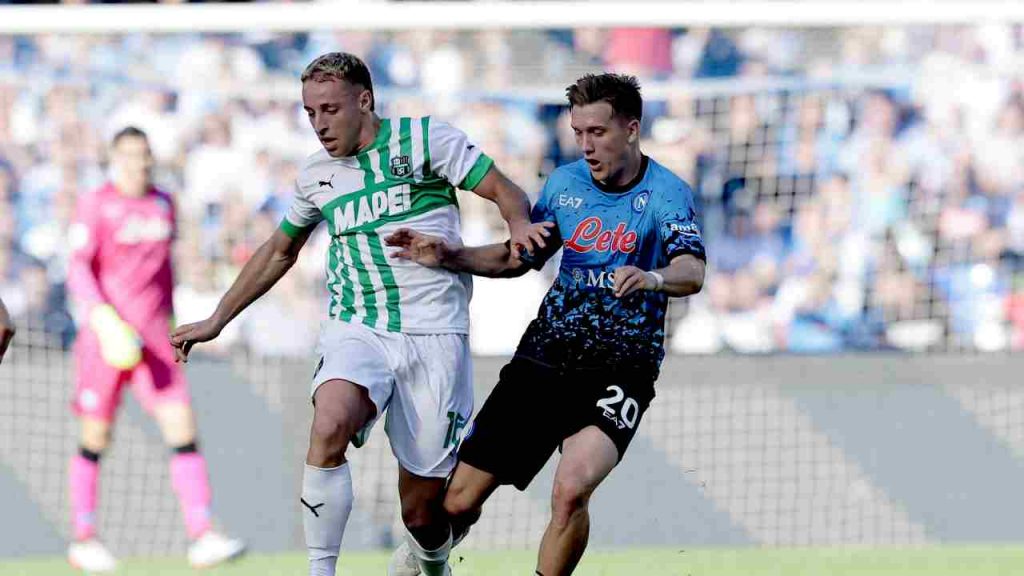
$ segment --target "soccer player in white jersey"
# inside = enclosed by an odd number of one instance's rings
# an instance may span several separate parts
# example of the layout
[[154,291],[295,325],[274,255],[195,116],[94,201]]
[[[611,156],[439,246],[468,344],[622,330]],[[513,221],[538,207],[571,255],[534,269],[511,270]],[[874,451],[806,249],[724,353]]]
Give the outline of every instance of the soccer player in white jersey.
[[15,329],[11,321],[10,316],[2,300],[0,300],[0,363],[1,363],[11,340],[12,340],[15,333]]
[[192,344],[214,339],[230,320],[277,282],[296,261],[298,253],[318,223],[325,220],[332,238],[327,254],[328,320],[321,331],[318,361],[312,383],[314,413],[301,497],[311,576],[333,575],[345,525],[353,503],[351,476],[345,453],[350,440],[357,448],[385,409],[390,410],[384,426],[400,466],[399,487],[406,538],[426,576],[451,574],[447,563],[452,537],[442,504],[446,479],[454,467],[457,445],[473,408],[468,332],[469,275],[422,267],[386,253],[381,238],[402,226],[461,244],[455,188],[467,189],[496,203],[508,226],[513,242],[527,250],[544,246],[541,228],[530,225],[528,198],[460,130],[431,118],[378,118],[371,79],[365,64],[350,53],[328,53],[314,60],[301,75],[303,104],[323,149],[307,158],[298,177],[294,202],[278,230],[251,258],[209,319],[177,328],[170,338],[184,361]]

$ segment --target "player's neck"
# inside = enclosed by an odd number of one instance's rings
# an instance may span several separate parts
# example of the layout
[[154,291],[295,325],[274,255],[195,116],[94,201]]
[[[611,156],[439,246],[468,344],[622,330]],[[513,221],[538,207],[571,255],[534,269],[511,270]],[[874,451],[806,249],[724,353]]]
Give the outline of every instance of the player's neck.
[[626,158],[623,168],[615,178],[609,179],[608,184],[614,187],[624,187],[635,181],[643,168],[643,156],[638,149],[631,149]]
[[369,121],[363,123],[360,133],[358,147],[356,154],[370,147],[375,141],[379,132],[382,122],[379,116],[375,113],[371,113]]
[[632,152],[622,170],[616,175],[604,181],[598,181],[592,177],[592,180],[596,186],[604,192],[613,193],[621,193],[629,190],[638,185],[645,175],[648,159],[637,151],[634,159]]
[[144,196],[148,190],[150,186],[148,182],[130,182],[114,180],[113,183],[114,187],[121,196],[132,198],[138,198]]

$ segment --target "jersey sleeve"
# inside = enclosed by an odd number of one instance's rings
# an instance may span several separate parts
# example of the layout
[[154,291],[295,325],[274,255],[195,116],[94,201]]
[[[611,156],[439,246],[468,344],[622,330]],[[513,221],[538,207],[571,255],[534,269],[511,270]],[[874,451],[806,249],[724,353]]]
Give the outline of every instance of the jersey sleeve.
[[293,200],[285,216],[280,225],[280,229],[287,235],[293,239],[303,231],[316,226],[323,218],[323,216],[318,207],[307,197],[303,193],[300,187],[296,184]]
[[706,260],[706,255],[704,243],[697,221],[695,205],[692,191],[689,186],[681,181],[662,197],[658,205],[657,215],[659,232],[664,250],[664,256],[670,261],[676,257],[685,254],[691,254],[702,260]]
[[107,303],[100,286],[94,266],[101,244],[101,231],[99,223],[98,203],[94,201],[91,194],[86,194],[78,200],[75,212],[75,217],[69,229],[69,241],[71,252],[68,268],[67,288],[75,309],[80,317],[87,318],[90,311],[94,306]]
[[443,177],[454,186],[466,190],[473,190],[481,182],[493,165],[493,160],[471,141],[465,133],[447,123],[433,120],[427,117],[428,144],[427,149],[430,166],[430,170]]
[[562,245],[562,239],[558,228],[557,215],[554,210],[552,201],[553,193],[550,191],[556,187],[553,183],[557,174],[552,174],[546,182],[537,201],[531,210],[531,219],[532,223],[551,222],[555,224],[555,228],[550,230],[550,235],[544,248],[536,252],[531,256],[527,255],[521,259],[536,270],[540,270],[543,266],[558,250]]

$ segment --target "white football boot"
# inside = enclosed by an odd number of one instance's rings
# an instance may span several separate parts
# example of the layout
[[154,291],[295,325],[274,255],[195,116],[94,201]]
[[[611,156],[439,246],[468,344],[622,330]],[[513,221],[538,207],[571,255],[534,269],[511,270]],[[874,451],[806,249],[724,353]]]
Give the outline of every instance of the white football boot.
[[246,546],[242,540],[227,537],[213,530],[208,530],[190,545],[188,552],[188,562],[194,568],[207,568],[228,561],[236,559],[244,553]]
[[[403,541],[395,550],[392,555],[389,564],[387,572],[387,576],[418,576],[422,573],[418,561],[407,542]],[[446,576],[452,576],[451,566],[447,565],[445,573]]]
[[419,576],[421,572],[418,561],[407,542],[403,540],[399,546],[394,550],[388,567],[387,576]]
[[117,567],[117,560],[113,555],[102,543],[95,539],[73,542],[68,549],[68,561],[74,568],[82,570],[88,573],[106,573],[113,572]]

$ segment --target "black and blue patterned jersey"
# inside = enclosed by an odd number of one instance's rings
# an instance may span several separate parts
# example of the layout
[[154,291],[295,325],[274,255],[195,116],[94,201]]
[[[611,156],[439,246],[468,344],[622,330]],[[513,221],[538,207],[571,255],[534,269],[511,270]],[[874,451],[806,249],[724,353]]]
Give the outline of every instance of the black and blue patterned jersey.
[[[551,239],[561,237],[563,252],[557,277],[520,342],[516,355],[548,365],[568,368],[633,367],[657,372],[664,355],[664,331],[667,297],[664,293],[640,290],[621,299],[614,296],[614,270],[628,264],[646,271],[666,267],[673,258],[686,253],[706,260],[703,240],[697,223],[692,190],[684,181],[655,161],[645,158],[634,182],[614,189],[593,180],[585,160],[559,167],[549,177],[532,212],[533,222],[554,222],[557,227]],[[553,250],[537,255],[534,267],[538,267],[560,247],[551,241]]]

